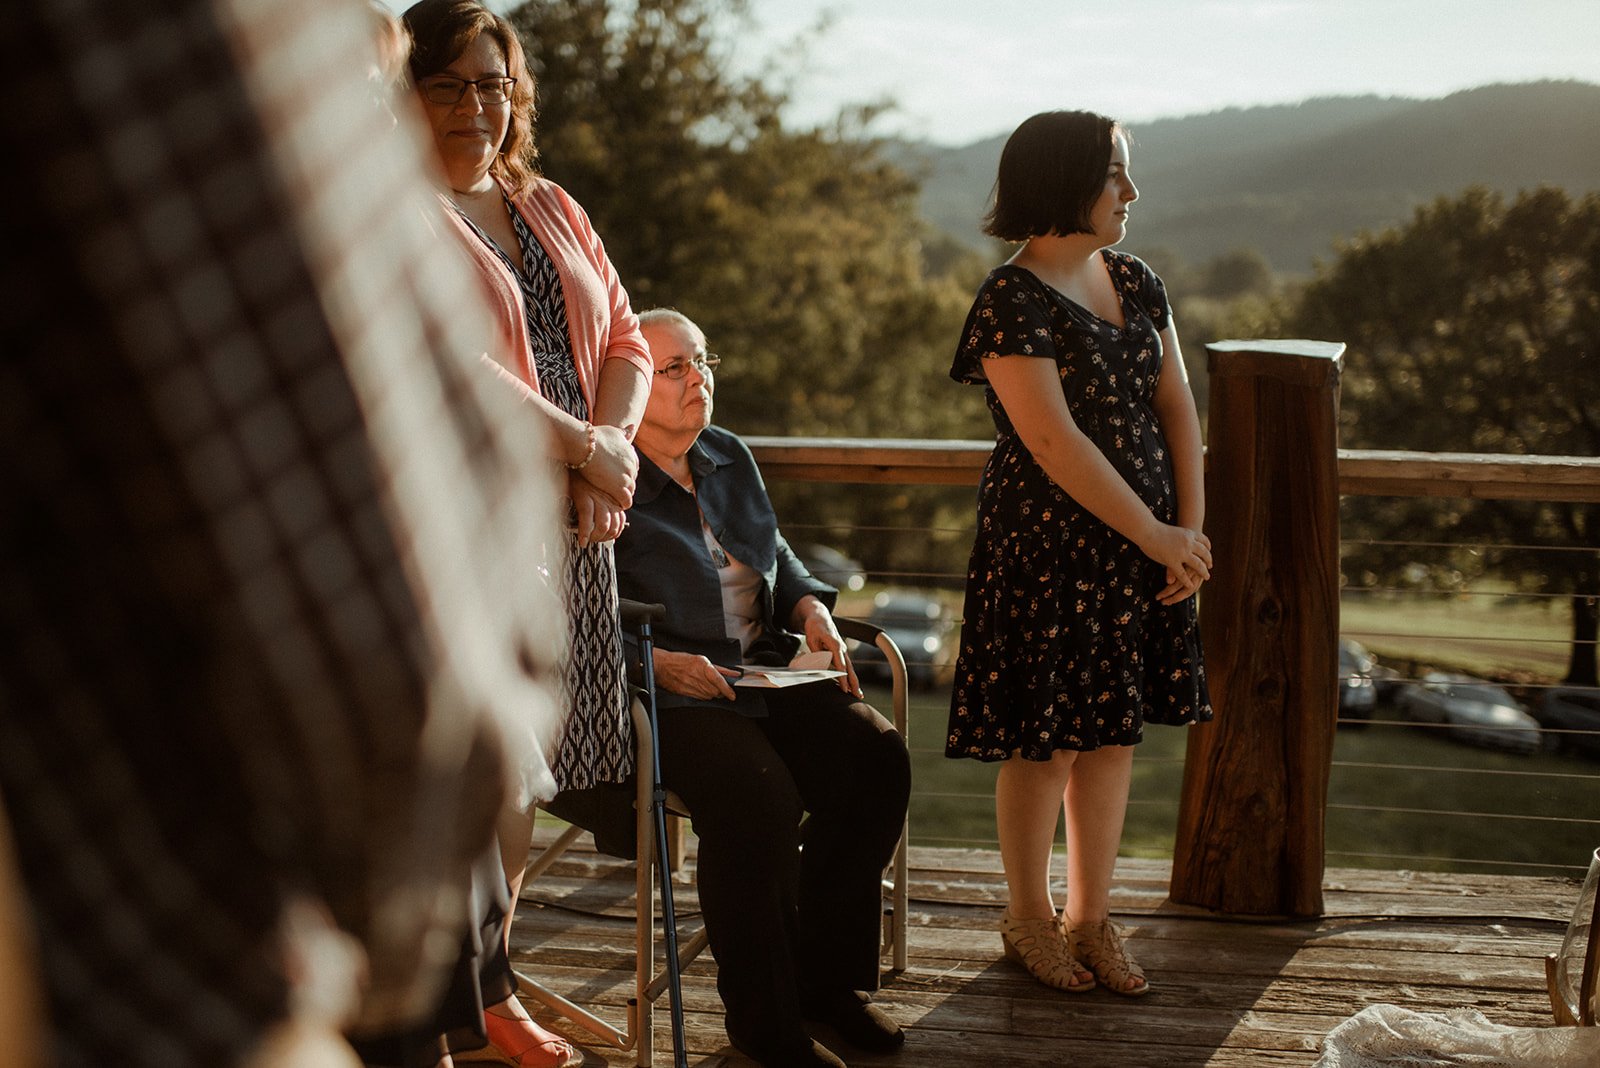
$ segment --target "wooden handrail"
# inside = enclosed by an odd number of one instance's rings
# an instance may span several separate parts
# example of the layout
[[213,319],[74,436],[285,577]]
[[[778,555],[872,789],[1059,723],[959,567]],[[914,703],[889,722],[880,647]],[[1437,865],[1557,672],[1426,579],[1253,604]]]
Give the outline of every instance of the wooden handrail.
[[1560,501],[1590,503],[1600,502],[1600,458],[1565,456],[1409,452],[1378,450],[1338,450],[1339,489],[1341,494],[1373,496],[1410,496]]
[[[1600,458],[1587,457],[1340,449],[1338,453],[1338,491],[1345,495],[1404,496],[1538,500],[1600,503]],[[746,436],[766,478],[876,484],[923,484],[976,485],[993,443],[985,440],[944,440]]]
[[976,485],[994,442],[985,440],[891,439],[748,436],[743,438],[750,447],[766,479],[859,483]]

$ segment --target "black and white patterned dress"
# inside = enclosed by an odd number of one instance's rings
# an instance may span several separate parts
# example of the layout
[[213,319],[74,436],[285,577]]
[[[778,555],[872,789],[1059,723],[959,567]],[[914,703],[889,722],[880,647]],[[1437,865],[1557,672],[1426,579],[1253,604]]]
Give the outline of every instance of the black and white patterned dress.
[[[1145,722],[1183,724],[1212,719],[1199,641],[1194,597],[1168,607],[1154,599],[1165,584],[1165,569],[1079,504],[1047,475],[1024,445],[991,387],[985,389],[998,438],[979,485],[978,530],[970,562],[946,753],[950,757],[1049,759],[1056,749],[1085,750],[1140,742]],[[987,385],[984,360],[996,356],[1030,355],[1054,361],[1073,420],[1163,523],[1176,522],[1177,501],[1169,452],[1152,404],[1164,357],[1159,334],[1170,314],[1163,284],[1147,266],[1132,255],[1106,250],[1104,255],[1126,321],[1120,326],[1099,317],[1016,265],[992,271],[974,301],[951,372],[958,382]]]
[[[634,761],[619,616],[614,548],[611,542],[579,548],[575,534],[569,533],[561,584],[567,595],[570,646],[560,689],[566,717],[563,735],[550,765],[560,790],[584,789],[603,782],[622,782],[632,773]],[[519,263],[462,213],[482,241],[500,255],[517,279],[522,292],[528,335],[541,394],[568,414],[586,421],[590,415],[573,358],[563,288],[556,265],[508,196],[504,199],[519,241]]]

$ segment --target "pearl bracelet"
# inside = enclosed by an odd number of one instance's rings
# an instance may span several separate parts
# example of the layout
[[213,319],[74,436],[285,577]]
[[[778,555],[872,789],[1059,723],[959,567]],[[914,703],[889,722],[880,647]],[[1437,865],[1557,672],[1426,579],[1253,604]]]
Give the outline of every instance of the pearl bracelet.
[[587,437],[587,449],[583,460],[577,464],[568,464],[569,469],[575,471],[581,471],[587,467],[593,459],[597,450],[597,434],[593,423],[585,421],[584,426]]

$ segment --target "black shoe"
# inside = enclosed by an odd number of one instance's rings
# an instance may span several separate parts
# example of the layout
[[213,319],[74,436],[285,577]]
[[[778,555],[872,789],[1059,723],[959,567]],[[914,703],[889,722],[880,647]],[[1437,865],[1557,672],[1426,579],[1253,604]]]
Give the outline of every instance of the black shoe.
[[851,990],[836,990],[804,998],[802,1005],[803,1015],[809,1020],[831,1026],[845,1041],[866,1052],[887,1054],[899,1050],[904,1044],[905,1034],[889,1015],[872,1003],[868,994]]
[[736,1029],[725,1022],[725,1029],[731,1044],[742,1054],[765,1068],[849,1068],[843,1061],[818,1042],[803,1037],[792,1043],[784,1044],[751,1041],[749,1036],[739,1034]]

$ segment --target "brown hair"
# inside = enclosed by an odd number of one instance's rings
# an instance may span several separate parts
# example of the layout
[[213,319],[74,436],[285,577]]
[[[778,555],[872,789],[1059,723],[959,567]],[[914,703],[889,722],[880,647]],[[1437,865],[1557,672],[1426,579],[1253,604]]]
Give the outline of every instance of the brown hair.
[[1105,185],[1115,133],[1125,132],[1116,120],[1088,111],[1056,111],[1037,114],[1024,121],[1008,139],[1002,151],[994,193],[994,205],[984,220],[983,232],[1004,240],[1020,242],[1036,236],[1092,232],[1090,214]]
[[511,97],[510,126],[489,173],[504,181],[513,194],[523,192],[538,173],[533,128],[536,111],[536,82],[527,65],[525,52],[511,23],[483,6],[478,0],[420,0],[405,11],[403,19],[412,40],[410,71],[413,84],[438,73],[455,61],[481,33],[491,34],[506,56],[508,75],[516,80]]

